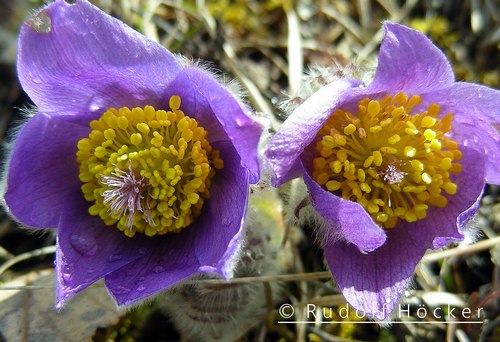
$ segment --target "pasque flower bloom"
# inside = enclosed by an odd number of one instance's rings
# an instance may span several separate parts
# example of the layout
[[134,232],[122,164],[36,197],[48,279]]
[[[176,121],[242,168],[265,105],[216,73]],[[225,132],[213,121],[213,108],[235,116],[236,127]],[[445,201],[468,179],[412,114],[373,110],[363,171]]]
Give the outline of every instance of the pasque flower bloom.
[[262,127],[249,116],[249,110],[212,76],[194,65],[183,66],[169,51],[83,0],[71,4],[59,0],[50,4],[22,26],[19,40],[18,71],[21,84],[36,106],[37,111],[20,130],[15,141],[5,176],[5,202],[14,217],[23,224],[36,228],[57,227],[56,271],[57,275],[57,305],[61,306],[67,298],[102,278],[119,305],[127,305],[171,286],[194,274],[206,272],[230,278],[243,233],[243,224],[248,196],[248,185],[257,181],[260,176],[256,149]]
[[313,208],[324,219],[323,240],[324,254],[333,276],[349,303],[354,307],[378,319],[384,319],[395,307],[413,275],[415,267],[428,248],[441,248],[450,242],[463,239],[464,226],[477,209],[485,183],[500,184],[499,122],[500,92],[480,85],[455,81],[451,67],[444,54],[422,34],[401,25],[387,22],[385,26],[385,37],[381,45],[377,69],[372,83],[366,86],[356,79],[341,79],[322,87],[294,110],[270,142],[266,154],[274,174],[273,183],[277,186],[295,177],[303,176]]

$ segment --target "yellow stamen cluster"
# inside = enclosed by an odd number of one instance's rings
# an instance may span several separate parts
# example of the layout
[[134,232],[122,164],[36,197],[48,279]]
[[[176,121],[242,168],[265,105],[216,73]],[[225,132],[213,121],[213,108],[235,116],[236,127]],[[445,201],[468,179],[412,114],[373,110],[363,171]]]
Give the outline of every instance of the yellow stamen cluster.
[[90,123],[91,131],[88,137],[78,141],[77,161],[80,165],[79,177],[83,184],[82,190],[86,200],[94,203],[89,209],[90,214],[101,218],[106,225],[115,225],[129,237],[141,232],[149,236],[179,231],[192,223],[194,218],[199,215],[204,202],[209,196],[209,188],[216,169],[223,169],[223,163],[218,150],[213,150],[206,138],[208,132],[197,124],[196,120],[185,115],[180,109],[181,99],[177,96],[172,96],[169,101],[170,111],[156,110],[151,106],[130,109],[125,107],[118,109],[110,108],[98,119]]
[[439,118],[440,106],[432,102],[424,112],[409,115],[414,106],[423,102],[417,94],[410,98],[404,93],[399,93],[394,96],[387,96],[380,100],[363,99],[358,104],[358,112],[354,114],[343,110],[336,110],[317,135],[316,151],[320,154],[313,161],[313,179],[329,191],[338,193],[342,198],[357,202],[362,205],[376,222],[385,228],[393,228],[399,219],[412,222],[425,218],[429,205],[444,208],[447,204],[447,199],[443,194],[454,195],[457,191],[457,185],[450,180],[450,173],[461,173],[461,164],[456,162],[462,158],[457,143],[445,135],[452,127],[453,114],[449,113]]

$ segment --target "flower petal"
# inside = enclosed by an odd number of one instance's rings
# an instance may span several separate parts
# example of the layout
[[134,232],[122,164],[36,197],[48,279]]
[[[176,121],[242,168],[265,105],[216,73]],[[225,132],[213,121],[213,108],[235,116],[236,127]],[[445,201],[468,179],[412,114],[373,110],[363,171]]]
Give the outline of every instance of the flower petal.
[[363,207],[358,203],[341,198],[328,191],[324,190],[318,183],[312,180],[308,172],[304,170],[303,175],[304,181],[309,191],[311,203],[314,208],[328,223],[328,227],[322,232],[324,241],[344,240],[354,245],[363,253],[371,252],[384,244],[386,240],[386,233],[373,220]]
[[447,88],[424,95],[424,102],[421,106],[425,106],[433,102],[438,103],[441,107],[441,113],[445,114],[449,112],[454,113],[453,129],[452,133],[454,138],[460,143],[475,149],[480,152],[485,156],[486,166],[486,181],[491,184],[500,184],[500,91],[483,86],[471,83],[456,83]]
[[461,213],[469,211],[469,208],[477,208],[478,199],[481,195],[484,184],[482,177],[484,170],[484,161],[480,154],[471,149],[464,148],[464,160],[468,163],[463,172],[457,177],[458,189],[457,194],[450,198],[450,202],[446,208],[429,207],[428,218],[412,223],[400,223],[394,228],[387,231],[387,240],[384,245],[370,253],[363,254],[354,246],[343,241],[332,241],[327,239],[324,243],[325,256],[333,276],[348,302],[355,308],[382,320],[395,308],[400,298],[410,281],[416,266],[423,256],[428,248],[440,247],[442,242],[463,238],[457,226],[464,223]]
[[359,95],[354,88],[360,85],[360,81],[352,79],[343,79],[331,83],[323,87],[311,96],[290,115],[270,141],[266,152],[266,156],[273,172],[274,172],[273,185],[278,186],[293,178],[296,175],[294,167],[298,166],[298,161],[299,157],[307,146],[312,142],[319,130],[337,107]]
[[[414,242],[413,237],[427,236],[427,234],[411,234],[415,231],[407,229],[409,227],[396,227],[389,231],[386,244],[370,253],[362,254],[354,245],[341,241],[334,241],[324,244],[324,254],[334,278],[346,299],[354,308],[383,321],[396,306],[400,297],[408,285],[416,265],[424,254],[427,246],[421,244],[421,239]],[[425,241],[428,245],[431,241]]]
[[[484,174],[485,176],[485,163],[488,159],[482,153],[478,153],[475,149],[467,147],[460,147],[463,154],[461,162],[463,169],[462,173],[456,175],[452,175],[452,179],[457,185],[457,192],[454,196],[445,195],[448,199],[448,204],[446,208],[446,215],[450,219],[455,218],[456,222],[455,226],[448,224],[441,224],[440,230],[435,232],[436,236],[433,242],[433,248],[435,249],[443,247],[454,241],[459,241],[463,239],[463,234],[465,226],[472,218],[479,207],[485,185]],[[436,208],[429,208],[436,211],[441,211]],[[436,217],[443,214],[436,213]],[[433,216],[433,212],[428,215]]]
[[216,173],[210,190],[211,196],[204,205],[201,216],[197,218],[193,224],[178,234],[167,234],[160,240],[154,238],[155,242],[150,245],[146,256],[106,276],[106,284],[119,305],[129,305],[138,300],[166,289],[197,273],[205,272],[218,274],[225,278],[231,277],[234,259],[240,247],[243,225],[248,197],[248,171],[241,167],[237,152],[227,141],[214,144],[214,148],[219,149],[224,160],[224,168]]
[[242,106],[231,93],[216,80],[201,69],[194,67],[184,69],[170,85],[167,91],[167,97],[177,95],[181,97],[181,109],[188,115],[196,119],[208,132],[208,137],[211,142],[230,140],[240,155],[243,166],[249,169],[251,173],[251,183],[257,182],[259,178],[259,164],[257,154],[257,148],[262,130],[262,126],[247,115],[248,109]]
[[7,188],[4,198],[13,215],[21,222],[30,226],[40,228],[56,227],[59,221],[60,212],[65,203],[65,194],[75,188],[79,189],[81,184],[78,178],[78,165],[76,161],[76,145],[78,140],[88,134],[88,128],[51,117],[39,112],[25,124],[20,131],[14,145],[11,158],[7,170]]
[[42,112],[70,117],[81,122],[88,122],[89,118],[109,107],[136,106],[152,105],[158,107],[165,104],[162,95],[166,86],[182,68],[169,51],[112,17],[106,14],[88,2],[80,0],[73,4],[58,0],[44,8],[39,15],[48,16],[51,22],[50,33],[38,32],[25,23],[21,28],[18,52],[18,73],[23,88]]
[[218,149],[224,161],[224,168],[216,171],[210,191],[210,197],[202,214],[197,222],[198,226],[192,230],[198,230],[196,237],[196,255],[202,265],[213,265],[223,277],[228,278],[232,276],[234,258],[237,251],[241,246],[241,239],[243,235],[244,218],[246,214],[249,194],[249,183],[250,173],[242,166],[235,148],[228,142],[213,143],[214,149]]
[[385,35],[380,48],[377,71],[373,83],[368,87],[374,92],[388,92],[392,93],[405,92],[411,94],[420,94],[446,87],[454,82],[454,76],[453,71],[446,57],[441,50],[434,45],[425,35],[417,31],[395,23],[385,22]]
[[89,202],[85,201],[79,188],[71,194],[66,197],[67,204],[62,214],[58,229],[56,261],[57,289],[57,307],[61,307],[74,294],[81,291],[99,279],[146,254],[149,243],[148,238],[140,236],[132,239],[127,237],[115,227],[106,226],[101,219],[88,213]]

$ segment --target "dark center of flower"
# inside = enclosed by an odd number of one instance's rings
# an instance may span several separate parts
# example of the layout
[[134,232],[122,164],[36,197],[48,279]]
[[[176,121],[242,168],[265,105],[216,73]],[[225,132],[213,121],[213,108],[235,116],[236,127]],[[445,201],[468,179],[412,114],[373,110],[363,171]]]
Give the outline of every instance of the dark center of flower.
[[125,107],[118,109],[110,108],[98,119],[89,123],[92,130],[88,137],[78,141],[77,161],[80,165],[79,177],[83,184],[81,188],[86,200],[94,204],[88,209],[90,214],[101,218],[106,225],[115,225],[130,238],[138,232],[151,236],[179,231],[192,223],[194,218],[200,214],[204,201],[209,198],[209,188],[216,169],[223,169],[223,163],[218,150],[213,150],[206,138],[208,132],[197,124],[196,120],[185,115],[180,109],[181,99],[177,96],[172,96],[169,101],[170,111],[156,110],[151,106],[130,109]]
[[393,228],[399,219],[412,222],[425,218],[429,205],[445,207],[448,201],[443,192],[453,196],[457,191],[457,185],[450,180],[450,173],[461,173],[462,167],[458,162],[462,155],[456,142],[445,135],[452,127],[453,114],[449,113],[438,119],[440,106],[434,103],[421,113],[409,115],[414,106],[423,102],[417,94],[409,98],[405,93],[399,93],[393,97],[388,95],[379,101],[366,98],[358,103],[358,112],[354,114],[343,110],[336,110],[317,135],[316,151],[321,155],[313,160],[312,178],[328,190],[339,194],[342,198],[357,202],[363,206],[376,222],[385,228]]

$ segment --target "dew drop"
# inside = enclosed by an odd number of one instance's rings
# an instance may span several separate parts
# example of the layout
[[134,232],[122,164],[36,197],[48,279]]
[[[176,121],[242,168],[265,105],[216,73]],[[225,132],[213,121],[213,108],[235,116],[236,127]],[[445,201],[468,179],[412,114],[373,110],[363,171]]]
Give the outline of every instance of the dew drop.
[[138,100],[139,101],[143,101],[147,99],[148,97],[144,94],[137,93],[139,94],[135,94],[133,95],[134,99]]
[[67,265],[64,265],[62,271],[62,277],[64,281],[65,282],[69,282],[71,281],[73,276],[72,274],[72,270],[71,266]]
[[102,111],[109,107],[109,103],[107,103],[106,99],[99,95],[91,97],[91,98],[88,103],[88,107],[91,112],[95,112]]
[[114,294],[116,294],[121,295],[130,293],[132,291],[128,288],[120,285],[121,286],[119,286],[114,287],[111,289]]
[[91,237],[87,237],[76,234],[74,234],[70,236],[70,243],[73,248],[79,253],[83,256],[88,257],[95,255],[97,251],[97,243],[95,239]]
[[119,254],[111,254],[110,256],[109,254],[108,261],[110,262],[114,262],[118,261],[122,259],[122,256]]
[[477,91],[478,98],[481,99],[483,98],[483,92],[481,88],[478,88]]
[[44,10],[43,10],[29,18],[25,21],[25,24],[37,32],[45,34],[51,32],[52,24],[51,19],[48,13]]
[[162,266],[156,266],[153,268],[153,272],[157,274],[161,273],[165,271],[165,268]]
[[237,126],[241,127],[244,126],[245,123],[241,118],[237,117],[235,121],[237,125]]
[[143,292],[146,288],[145,286],[141,285],[140,284],[137,288],[137,292]]
[[36,77],[32,79],[33,83],[37,84],[41,84],[42,82],[40,78]]
[[226,226],[229,226],[231,223],[231,219],[230,219],[226,217],[222,219],[222,224]]

